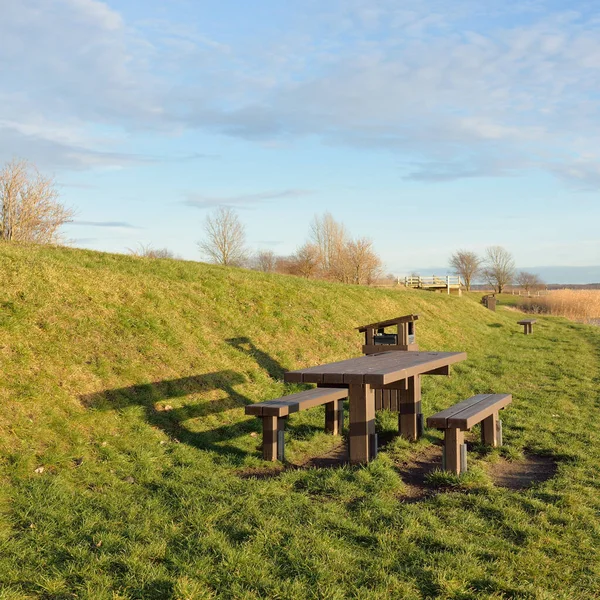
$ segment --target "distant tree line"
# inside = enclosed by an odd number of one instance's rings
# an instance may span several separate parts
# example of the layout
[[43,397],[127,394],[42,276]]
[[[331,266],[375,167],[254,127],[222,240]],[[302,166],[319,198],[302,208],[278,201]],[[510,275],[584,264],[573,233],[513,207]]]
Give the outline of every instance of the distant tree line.
[[265,272],[275,272],[352,284],[369,285],[382,276],[382,262],[374,248],[372,240],[364,237],[352,238],[343,224],[335,220],[329,212],[314,218],[311,223],[307,239],[291,256],[278,256],[271,250],[252,251],[247,245],[245,229],[234,209],[224,207],[220,207],[206,217],[204,225],[204,237],[198,244],[203,256],[211,262],[224,265],[242,266]]
[[[329,212],[315,216],[310,224],[306,241],[290,256],[279,256],[270,250],[252,251],[247,245],[245,228],[234,209],[220,206],[204,220],[204,238],[197,243],[206,260],[218,264],[245,267],[266,272],[275,272],[351,284],[370,285],[383,276],[381,259],[375,250],[372,239],[364,237],[353,238],[342,223],[335,220]],[[52,244],[62,242],[61,227],[72,220],[73,211],[62,204],[53,179],[42,175],[33,164],[20,160],[13,160],[0,169],[0,241]],[[538,275],[523,271],[517,273],[512,255],[502,246],[489,246],[482,257],[469,250],[458,250],[451,255],[449,262],[453,271],[461,277],[468,291],[477,278],[483,279],[499,293],[512,284],[518,284],[527,294],[545,285]],[[142,245],[128,251],[135,256],[156,259],[177,257],[168,249]]]
[[490,285],[497,293],[501,293],[506,287],[515,284],[522,288],[528,294],[544,287],[544,283],[538,275],[524,271],[517,272],[514,259],[511,253],[501,246],[490,246],[485,251],[484,255],[480,256],[474,252],[466,250],[458,250],[451,255],[449,262],[451,268],[463,281],[468,292],[476,278],[480,278]]

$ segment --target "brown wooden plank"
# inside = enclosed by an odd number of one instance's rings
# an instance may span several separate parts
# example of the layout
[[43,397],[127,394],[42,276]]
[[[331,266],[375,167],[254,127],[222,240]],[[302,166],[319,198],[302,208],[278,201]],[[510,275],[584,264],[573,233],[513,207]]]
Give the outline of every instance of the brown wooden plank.
[[363,345],[361,349],[362,353],[368,355],[376,354],[381,353],[384,348],[386,352],[399,351],[418,351],[419,348],[417,344],[413,343],[414,344],[403,344],[393,345],[389,344],[381,345]]
[[517,322],[518,324],[522,325],[529,324],[533,324],[537,323],[537,320],[535,319],[524,319],[526,320],[521,320]]
[[302,381],[302,373],[300,372],[286,372],[284,375],[284,380],[285,382],[294,383],[301,383]]
[[421,393],[420,376],[414,376],[404,381],[404,389],[398,391],[399,413],[399,429],[401,435],[412,441],[418,440],[418,429],[417,416],[420,411],[421,397]]
[[330,402],[348,397],[348,390],[345,388],[314,388],[278,399],[262,403],[262,416],[277,416],[281,417]]
[[257,404],[253,404],[245,406],[245,414],[247,415],[262,416],[262,410],[264,403],[255,403]]
[[425,375],[432,375],[449,376],[450,372],[450,367],[449,365],[445,365],[436,369],[422,373]]
[[508,394],[492,394],[478,403],[466,408],[452,417],[448,419],[448,427],[457,427],[463,430],[467,430],[487,417],[508,405],[512,402],[512,395]]
[[343,404],[338,400],[333,401],[325,404],[326,415],[325,413],[325,431],[333,435],[338,435],[342,432],[339,431],[339,425],[340,421],[339,416],[339,411],[343,409]]
[[498,420],[498,411],[494,411],[490,416],[484,419],[481,424],[481,433],[482,443],[496,448],[499,445],[498,440],[498,428],[497,424]]
[[451,428],[445,430],[444,448],[445,470],[446,470],[458,475],[461,471],[460,453],[462,444],[464,444],[464,432],[458,429]]
[[361,326],[356,328],[359,332],[362,332],[369,328],[375,329],[383,327],[383,328],[395,325],[401,323],[411,321],[415,321],[419,319],[419,314],[411,314],[384,321]]
[[334,363],[289,372],[284,375],[284,380],[297,382],[299,375],[303,382],[331,383],[367,383],[377,386],[388,384],[398,380],[428,372],[466,359],[466,353],[434,352],[384,352],[380,354],[373,354]]
[[380,390],[382,391],[383,399],[383,409],[386,410],[390,410],[390,406],[391,400],[390,390]]
[[448,419],[454,416],[470,406],[475,405],[490,395],[488,394],[479,394],[462,401],[427,418],[427,427],[443,429],[448,428]]
[[401,361],[395,369],[393,364],[381,373],[376,374],[372,373],[365,374],[365,383],[372,383],[380,382],[384,384],[390,383],[396,380],[410,377],[422,374],[435,369],[461,361],[466,359],[466,353],[433,353],[408,352],[404,353],[395,353],[400,356],[408,354],[421,355],[419,356],[411,357],[411,361],[405,361],[404,366]]
[[357,464],[368,463],[370,456],[370,437],[375,431],[375,415],[374,392],[368,385],[354,384],[349,386],[350,398],[350,420],[349,443],[350,463]]
[[275,416],[262,416],[263,426],[263,459],[266,461],[277,461],[277,444],[278,418]]

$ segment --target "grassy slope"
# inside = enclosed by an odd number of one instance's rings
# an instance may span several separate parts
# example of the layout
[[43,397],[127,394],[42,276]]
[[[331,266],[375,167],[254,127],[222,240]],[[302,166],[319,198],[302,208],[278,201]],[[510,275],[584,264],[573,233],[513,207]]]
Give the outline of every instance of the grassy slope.
[[[589,598],[599,593],[600,491],[600,330],[557,319],[539,317],[534,336],[523,337],[516,313],[487,311],[471,299],[424,293],[360,289],[176,261],[152,261],[76,250],[0,246],[0,598],[432,598]],[[407,504],[396,466],[440,438],[433,430],[416,445],[397,438],[368,468],[289,469],[271,478],[243,478],[240,473],[256,467],[275,469],[258,458],[259,421],[244,416],[243,405],[295,390],[281,382],[282,370],[359,355],[361,342],[353,326],[409,312],[419,312],[418,339],[422,349],[467,351],[470,359],[455,368],[453,378],[425,377],[423,403],[426,415],[477,392],[510,391],[515,403],[504,413],[506,456],[518,461],[524,448],[553,455],[559,462],[557,477],[524,493],[492,487],[484,467],[499,458],[499,451],[471,453],[469,471],[455,491]],[[327,450],[336,440],[322,433],[322,411],[312,410],[290,418],[288,457],[295,464]],[[378,413],[379,429],[394,429],[394,415]]]

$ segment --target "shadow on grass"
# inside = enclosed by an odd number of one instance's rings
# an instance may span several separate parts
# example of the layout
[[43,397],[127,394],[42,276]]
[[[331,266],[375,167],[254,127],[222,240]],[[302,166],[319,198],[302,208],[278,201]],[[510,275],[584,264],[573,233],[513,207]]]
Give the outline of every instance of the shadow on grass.
[[265,352],[257,348],[253,342],[247,337],[238,337],[225,340],[229,345],[255,360],[258,365],[267,372],[270,377],[277,380],[281,380],[286,370],[282,365]]
[[[121,410],[131,406],[139,406],[144,409],[145,419],[150,425],[163,431],[172,438],[199,449],[213,451],[221,455],[227,456],[235,462],[241,462],[249,453],[227,442],[259,430],[260,424],[257,419],[245,420],[220,426],[205,432],[192,431],[185,424],[186,420],[206,417],[251,404],[251,400],[236,390],[236,386],[246,382],[244,375],[232,370],[223,370],[215,372],[169,380],[159,381],[103,391],[80,396],[80,400],[84,406],[99,410]],[[284,367],[266,353],[260,350],[246,336],[226,340],[227,344],[249,356],[274,379],[282,379],[285,371]],[[217,400],[203,401],[174,408],[168,405],[167,401],[196,394],[209,392],[213,390],[223,390],[225,397]],[[298,435],[308,436],[310,427],[304,424],[290,430],[298,429]]]
[[[210,450],[233,457],[242,458],[247,453],[232,445],[218,443],[249,434],[254,428],[252,422],[244,421],[222,426],[207,432],[193,432],[185,426],[184,422],[189,419],[218,414],[234,408],[250,404],[251,400],[236,391],[235,386],[245,382],[245,378],[240,374],[230,369],[211,373],[114,389],[81,396],[80,400],[86,407],[101,410],[120,410],[132,406],[140,406],[144,408],[146,421],[179,441],[200,449]],[[161,402],[217,389],[224,391],[227,397],[221,399],[173,408],[166,404],[156,406]]]

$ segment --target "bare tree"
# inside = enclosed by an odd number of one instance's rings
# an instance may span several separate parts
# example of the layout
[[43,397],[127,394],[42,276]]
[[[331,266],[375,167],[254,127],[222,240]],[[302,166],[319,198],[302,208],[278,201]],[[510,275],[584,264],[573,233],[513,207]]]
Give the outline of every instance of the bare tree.
[[458,250],[450,256],[449,264],[450,266],[456,274],[460,276],[465,283],[466,291],[470,291],[473,279],[477,276],[481,269],[482,263],[482,259],[478,255],[473,252],[464,250]]
[[19,242],[30,242],[44,244],[59,243],[62,239],[60,232],[61,227],[72,219],[73,211],[60,203],[54,180],[41,174],[34,165],[23,160],[13,160],[5,165],[0,173],[0,240]]
[[276,256],[275,262],[274,271],[281,274],[297,274],[297,265],[294,256]]
[[344,256],[345,255],[346,272],[348,273],[348,282],[356,284],[370,284],[380,276],[382,272],[382,261],[374,250],[372,240],[364,238],[349,241],[346,245]]
[[277,262],[277,258],[272,250],[261,250],[256,253],[254,260],[254,266],[257,270],[265,272],[271,272],[275,271],[276,264]]
[[485,279],[498,293],[502,293],[503,289],[513,281],[515,272],[515,265],[513,257],[507,250],[500,246],[491,246],[486,249],[485,260],[485,267],[482,272]]
[[318,273],[320,264],[320,255],[319,248],[315,245],[310,243],[306,243],[300,247],[292,258],[292,272],[303,277],[308,278],[314,277]]
[[166,248],[153,248],[151,244],[145,245],[141,243],[137,249],[133,249],[129,248],[128,251],[132,256],[155,259],[176,259],[177,257],[173,252]]
[[524,271],[518,273],[516,279],[516,283],[529,295],[531,291],[533,291],[542,288],[544,284],[541,278],[536,274]]
[[310,240],[313,246],[317,249],[319,266],[323,276],[334,279],[343,280],[343,268],[341,264],[343,254],[348,238],[347,233],[343,224],[337,222],[330,213],[326,212],[321,217],[317,216],[314,217],[310,227]]
[[241,266],[247,259],[248,253],[245,243],[245,229],[234,210],[227,207],[219,207],[213,214],[206,217],[204,227],[206,239],[197,243],[201,251],[211,262],[224,265]]

